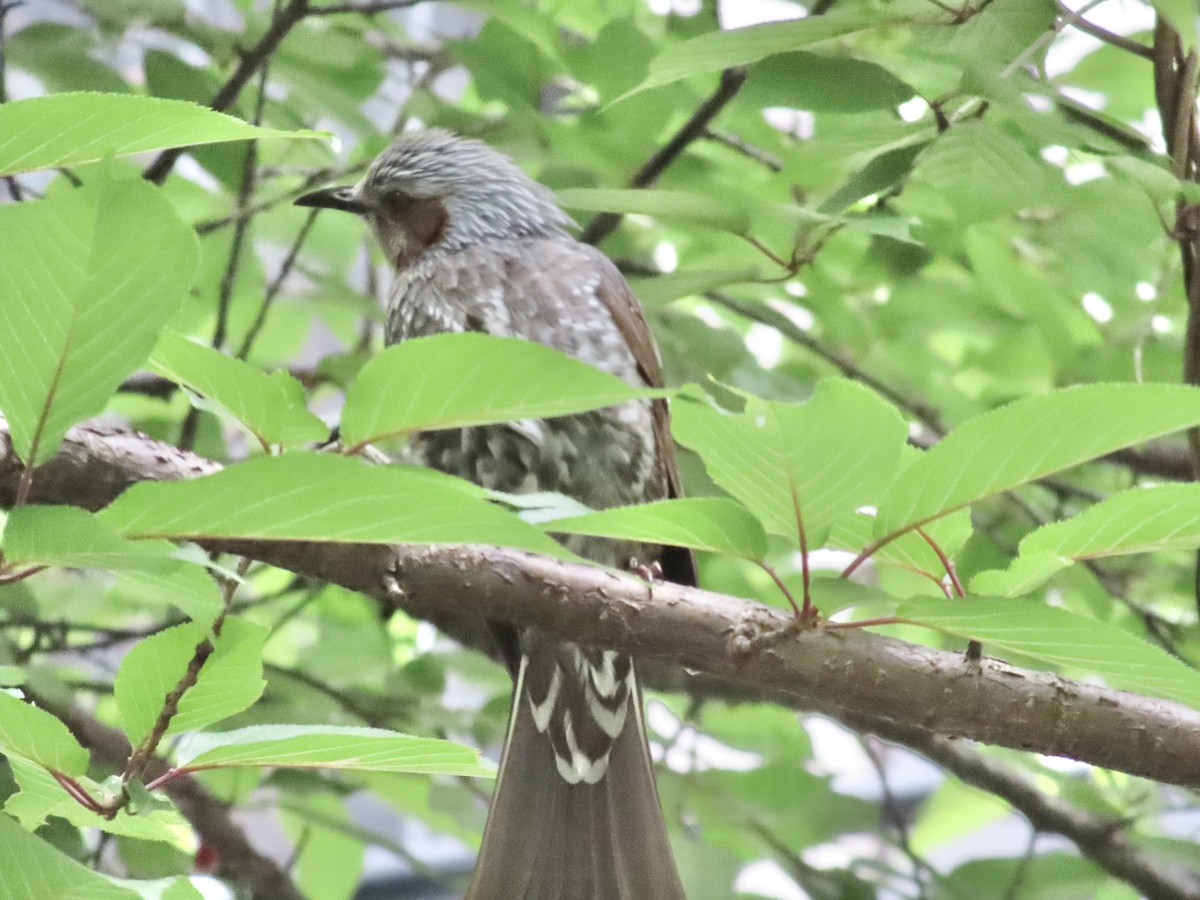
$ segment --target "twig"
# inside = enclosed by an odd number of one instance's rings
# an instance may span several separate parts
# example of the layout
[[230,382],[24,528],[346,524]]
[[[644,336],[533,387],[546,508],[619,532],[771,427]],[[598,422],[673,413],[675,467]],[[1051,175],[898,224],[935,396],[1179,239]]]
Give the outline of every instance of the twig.
[[909,825],[904,811],[892,790],[885,763],[878,743],[879,739],[873,735],[865,734],[860,736],[860,745],[874,768],[880,785],[883,819],[886,824],[890,824],[896,833],[896,842],[913,867],[913,880],[916,887],[918,898],[926,898],[928,894],[925,876],[931,876],[934,880],[938,880],[938,874],[912,847]]
[[46,565],[37,565],[13,572],[0,572],[0,585],[6,585],[18,582],[38,573],[46,569]]
[[1141,44],[1125,36],[1112,32],[1085,19],[1067,6],[1060,0],[1056,0],[1056,4],[1064,19],[1063,25],[1073,27],[1119,49],[1121,49],[1147,59],[1153,59],[1154,53],[1152,48]]
[[353,3],[349,2],[327,5],[317,5],[309,8],[308,15],[315,16],[342,14],[358,14],[371,15],[379,13],[412,7],[425,0],[370,0],[370,2]]
[[[1153,55],[1155,96],[1167,148],[1176,179],[1194,181],[1197,171],[1196,104],[1199,63],[1195,49],[1183,54],[1182,39],[1159,13],[1154,35]],[[1183,382],[1195,385],[1200,384],[1200,235],[1197,222],[1197,208],[1181,198],[1176,205],[1175,239],[1179,247],[1187,306],[1182,367]],[[1200,428],[1187,429],[1186,435],[1191,454],[1192,480],[1200,481]],[[1196,555],[1193,583],[1194,602],[1200,610],[1200,550]]]
[[774,172],[782,171],[783,167],[782,161],[774,155],[732,133],[709,128],[702,133],[704,138],[727,147],[763,165]]
[[708,291],[703,296],[745,318],[766,325],[779,331],[784,337],[808,350],[835,367],[848,377],[865,384],[900,408],[905,410],[938,435],[944,434],[945,430],[936,411],[925,403],[908,398],[862,369],[852,361],[832,351],[799,327],[784,315],[766,306],[742,301],[724,292]]
[[[661,175],[678,157],[688,145],[703,135],[709,125],[721,111],[737,94],[746,80],[747,72],[742,69],[727,69],[722,72],[717,89],[696,110],[672,138],[647,161],[630,180],[629,186],[633,188],[643,188],[654,184]],[[623,218],[623,214],[607,212],[594,217],[579,239],[588,244],[598,244],[614,230]]]
[[[155,754],[160,743],[178,710],[183,695],[196,684],[201,670],[215,649],[212,641],[206,636],[196,646],[185,672],[167,695],[151,730],[131,754],[122,774],[122,785],[126,786],[132,781],[143,777],[146,767]],[[232,603],[233,596],[238,584],[238,580],[228,579],[223,584],[223,605],[211,628],[212,638],[219,638]],[[105,814],[110,818],[121,808],[128,803],[128,793],[123,790],[122,797]],[[250,564],[250,558],[243,558],[238,567],[238,578],[244,575]]]
[[[309,0],[290,0],[278,15],[274,15],[266,32],[251,49],[242,54],[233,72],[208,104],[211,109],[221,111],[228,109],[237,99],[241,91],[259,69],[264,66],[286,36],[309,12]],[[143,172],[143,177],[156,184],[162,184],[178,159],[188,148],[169,148],[161,153]]]
[[[210,346],[219,351],[225,344],[232,296],[251,218],[247,216],[240,216],[236,219],[226,264],[218,290],[216,320]],[[246,147],[236,206],[239,211],[246,207],[254,192],[258,157],[258,141],[249,141]],[[199,421],[200,409],[194,406],[188,410],[180,429],[179,446],[189,449],[193,446]],[[253,124],[261,124],[266,98],[266,86],[269,69],[269,55],[259,67],[259,82]],[[277,0],[272,17],[273,21],[279,17]]]
[[299,253],[313,226],[319,211],[314,209],[308,215],[302,227],[295,238],[279,270],[266,291],[255,318],[245,335],[242,343],[235,355],[239,359],[246,359],[265,323],[267,315],[285,280],[292,270]]
[[1041,791],[1023,774],[991,757],[972,750],[963,742],[935,736],[907,726],[891,725],[884,729],[872,726],[865,727],[890,740],[900,742],[951,772],[962,781],[1002,798],[1025,816],[1035,830],[1063,835],[1075,843],[1086,857],[1112,875],[1131,885],[1145,896],[1167,900],[1184,900],[1198,896],[1200,879],[1196,872],[1140,847],[1126,836],[1124,822],[1072,805],[1061,797]]
[[381,716],[364,706],[347,693],[305,672],[269,663],[264,663],[264,669],[272,673],[294,681],[333,700],[336,704],[369,726],[381,728],[387,727],[386,717]]

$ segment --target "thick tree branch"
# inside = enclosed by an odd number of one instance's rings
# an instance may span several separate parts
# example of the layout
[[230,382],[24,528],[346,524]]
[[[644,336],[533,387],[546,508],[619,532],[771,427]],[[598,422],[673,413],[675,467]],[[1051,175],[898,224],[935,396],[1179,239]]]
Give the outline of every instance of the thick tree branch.
[[1082,853],[1112,875],[1132,885],[1144,896],[1158,900],[1186,900],[1200,895],[1200,874],[1158,856],[1149,854],[1131,841],[1124,831],[1128,823],[1073,805],[1060,797],[1038,789],[1025,774],[997,759],[979,753],[962,743],[906,726],[873,728],[861,723],[863,730],[871,730],[891,741],[902,744],[933,761],[965,782],[1002,798],[1023,815],[1036,831],[1062,834],[1077,845]]
[[[209,548],[235,552],[363,593],[458,633],[492,618],[538,628],[569,640],[622,648],[646,658],[705,673],[754,698],[855,721],[880,730],[896,725],[1079,760],[1172,784],[1200,787],[1200,712],[1172,703],[1115,691],[987,659],[980,661],[855,630],[784,633],[791,618],[759,603],[669,584],[646,585],[630,577],[514,551],[472,546],[377,546],[289,542],[213,541]],[[151,439],[78,427],[70,432],[63,450],[33,478],[35,502],[72,503],[94,509],[104,505],[125,485],[148,478],[183,478],[215,469],[217,465]],[[0,504],[11,502],[20,472],[4,432],[0,432]]]

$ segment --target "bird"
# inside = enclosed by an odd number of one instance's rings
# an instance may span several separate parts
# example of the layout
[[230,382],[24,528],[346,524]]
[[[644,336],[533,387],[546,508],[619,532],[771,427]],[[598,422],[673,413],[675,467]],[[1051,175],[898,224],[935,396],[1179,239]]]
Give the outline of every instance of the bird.
[[[615,264],[599,250],[572,237],[572,222],[550,190],[531,178],[514,160],[486,143],[436,128],[402,134],[373,160],[360,182],[308,192],[294,201],[301,206],[347,211],[364,219],[394,271],[387,307],[385,339],[388,344],[439,333],[480,332],[545,344],[638,386],[663,386],[661,361],[643,310]],[[568,643],[534,630],[490,623],[515,685],[493,798],[466,900],[685,900],[657,793],[636,666],[628,653]],[[421,433],[411,447],[423,464],[504,493],[556,491],[596,510],[680,496],[680,486],[665,400],[637,400],[584,414]],[[695,585],[695,559],[687,549],[566,535],[562,542],[582,557],[610,567],[655,563],[666,580]]]

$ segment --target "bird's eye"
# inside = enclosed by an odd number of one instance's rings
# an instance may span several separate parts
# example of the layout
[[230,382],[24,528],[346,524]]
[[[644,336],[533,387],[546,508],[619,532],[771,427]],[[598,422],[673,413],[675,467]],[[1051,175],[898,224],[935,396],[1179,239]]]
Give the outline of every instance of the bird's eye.
[[395,214],[401,213],[407,208],[411,206],[415,199],[414,197],[399,189],[395,188],[384,191],[380,198],[380,204],[385,211]]

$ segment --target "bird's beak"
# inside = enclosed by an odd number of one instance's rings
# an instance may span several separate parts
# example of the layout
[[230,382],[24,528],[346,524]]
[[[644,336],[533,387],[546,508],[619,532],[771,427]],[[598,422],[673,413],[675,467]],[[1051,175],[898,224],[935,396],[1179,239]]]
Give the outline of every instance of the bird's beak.
[[349,212],[361,215],[369,211],[370,207],[358,197],[354,187],[348,186],[338,186],[325,188],[302,195],[295,200],[294,204],[298,206],[335,209]]

